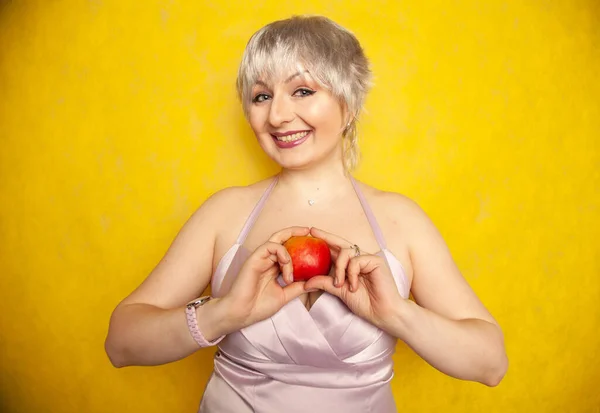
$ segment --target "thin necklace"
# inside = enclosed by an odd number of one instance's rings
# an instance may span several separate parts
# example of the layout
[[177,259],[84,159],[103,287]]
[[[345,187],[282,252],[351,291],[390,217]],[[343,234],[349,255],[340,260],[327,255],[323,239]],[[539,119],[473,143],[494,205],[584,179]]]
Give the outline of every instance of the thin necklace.
[[[311,198],[307,200],[307,202],[309,206],[313,206],[316,202],[316,199],[315,198]],[[317,186],[316,190],[319,191],[319,189]]]
[[[307,201],[309,206],[313,206],[315,204],[316,200],[314,198],[312,199],[308,199],[308,201]],[[316,190],[319,191],[319,190],[318,186]]]

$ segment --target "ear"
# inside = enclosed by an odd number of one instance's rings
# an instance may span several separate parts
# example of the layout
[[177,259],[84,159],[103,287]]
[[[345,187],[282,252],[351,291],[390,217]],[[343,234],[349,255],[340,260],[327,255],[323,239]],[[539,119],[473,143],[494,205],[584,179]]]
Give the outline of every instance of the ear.
[[342,122],[343,120],[342,128],[343,130],[347,129],[351,122],[353,121],[354,117],[350,111],[349,110],[347,103],[342,99],[340,99],[340,104],[342,115]]

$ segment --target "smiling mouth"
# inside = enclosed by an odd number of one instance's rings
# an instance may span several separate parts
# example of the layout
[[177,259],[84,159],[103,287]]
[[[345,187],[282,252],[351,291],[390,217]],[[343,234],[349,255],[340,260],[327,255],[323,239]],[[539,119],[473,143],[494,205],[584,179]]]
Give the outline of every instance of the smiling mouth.
[[299,132],[287,135],[282,136],[278,136],[272,135],[275,139],[281,142],[293,142],[301,139],[307,136],[310,132],[311,131],[302,131],[304,132]]

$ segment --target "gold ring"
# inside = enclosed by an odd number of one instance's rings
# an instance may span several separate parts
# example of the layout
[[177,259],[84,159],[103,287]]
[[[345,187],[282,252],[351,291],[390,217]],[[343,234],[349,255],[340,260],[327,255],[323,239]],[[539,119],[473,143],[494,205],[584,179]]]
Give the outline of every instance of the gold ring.
[[356,257],[360,256],[361,252],[359,247],[357,246],[359,245],[354,244],[350,247],[355,250],[355,257]]

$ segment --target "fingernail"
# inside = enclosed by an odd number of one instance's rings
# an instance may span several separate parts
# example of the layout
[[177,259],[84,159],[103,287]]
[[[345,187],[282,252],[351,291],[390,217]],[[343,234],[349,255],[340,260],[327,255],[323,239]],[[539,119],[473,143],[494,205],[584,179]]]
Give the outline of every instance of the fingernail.
[[316,292],[319,290],[317,289],[310,289],[308,290],[304,290],[308,293],[312,292]]

